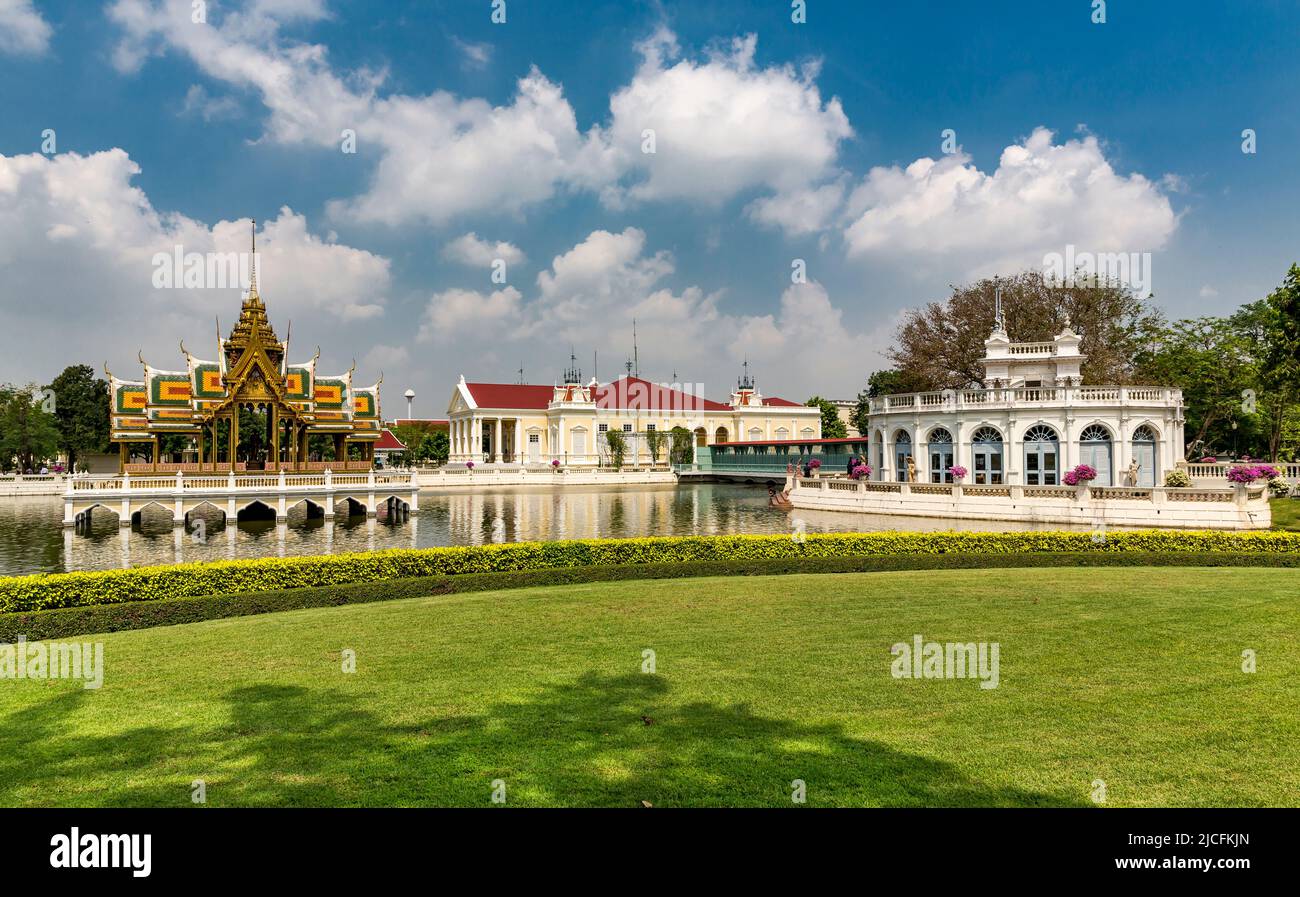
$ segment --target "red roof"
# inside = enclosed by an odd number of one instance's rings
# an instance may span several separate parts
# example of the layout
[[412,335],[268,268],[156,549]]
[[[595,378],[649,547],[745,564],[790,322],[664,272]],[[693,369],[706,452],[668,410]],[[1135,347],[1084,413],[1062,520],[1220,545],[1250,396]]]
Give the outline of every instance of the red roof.
[[803,403],[796,402],[777,397],[767,397],[763,400],[765,404],[774,406],[801,407],[805,407]]
[[477,406],[481,408],[532,409],[545,410],[552,399],[554,387],[545,385],[474,383],[465,383]]
[[601,408],[624,410],[682,410],[705,411],[731,411],[731,406],[661,384],[657,384],[637,377],[624,376],[609,384],[598,386],[595,392],[597,406]]
[[388,428],[382,430],[381,436],[374,444],[374,450],[379,451],[404,451],[406,447]]
[[[732,406],[636,377],[624,376],[609,384],[599,385],[594,389],[597,408],[616,410],[671,410],[730,411]],[[476,404],[480,408],[535,409],[544,411],[553,399],[555,386],[544,385],[465,383]]]

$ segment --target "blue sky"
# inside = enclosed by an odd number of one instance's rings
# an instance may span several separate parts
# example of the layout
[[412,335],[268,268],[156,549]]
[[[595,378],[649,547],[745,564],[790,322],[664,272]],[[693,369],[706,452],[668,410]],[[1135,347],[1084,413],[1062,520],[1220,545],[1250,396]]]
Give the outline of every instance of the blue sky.
[[[355,355],[360,381],[384,371],[388,412],[407,385],[417,389],[421,414],[441,414],[455,378],[512,381],[521,363],[530,382],[552,382],[573,344],[588,375],[597,349],[602,380],[620,370],[637,317],[643,375],[699,382],[721,399],[747,356],[768,393],[852,397],[888,342],[901,310],[946,295],[948,283],[1040,264],[1045,251],[1151,252],[1155,300],[1172,316],[1223,313],[1267,293],[1297,257],[1300,3],[1108,2],[1105,24],[1093,24],[1092,1],[876,4],[807,0],[807,24],[793,24],[786,0],[634,3],[506,0],[506,24],[492,24],[492,0],[365,3],[289,0],[207,3],[206,23],[190,22],[190,2],[0,3],[0,241],[0,328],[26,336],[0,355],[0,380],[46,379],[74,360],[132,373],[139,348],[156,367],[180,367],[176,340],[205,355],[216,314],[227,328],[239,301],[237,291],[153,291],[149,258],[180,243],[199,252],[243,245],[250,215],[269,225],[262,243],[266,298],[280,333],[292,317],[296,357],[321,346],[325,367],[346,369]],[[647,157],[637,145],[644,125],[656,129],[657,153]],[[491,283],[488,258],[507,257],[507,283]],[[358,131],[358,152],[340,152],[340,128]],[[954,129],[961,156],[941,153],[943,130]],[[805,260],[809,283],[791,284],[791,260]],[[57,154],[39,154],[44,129],[56,131]],[[1257,131],[1258,153],[1242,153],[1242,129]]]

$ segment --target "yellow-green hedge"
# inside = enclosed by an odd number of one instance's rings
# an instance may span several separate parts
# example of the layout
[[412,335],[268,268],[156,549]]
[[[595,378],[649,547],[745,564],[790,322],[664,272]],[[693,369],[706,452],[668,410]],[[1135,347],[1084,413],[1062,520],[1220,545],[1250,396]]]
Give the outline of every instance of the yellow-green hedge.
[[599,565],[866,555],[935,554],[981,554],[1090,551],[1300,553],[1300,534],[1280,532],[1223,532],[1135,531],[1110,533],[1102,540],[1087,532],[937,533],[870,533],[810,534],[801,541],[781,535],[698,536],[534,542],[465,547],[390,550],[366,553],[206,562],[116,570],[0,578],[0,613],[86,605],[276,590],[411,577]]

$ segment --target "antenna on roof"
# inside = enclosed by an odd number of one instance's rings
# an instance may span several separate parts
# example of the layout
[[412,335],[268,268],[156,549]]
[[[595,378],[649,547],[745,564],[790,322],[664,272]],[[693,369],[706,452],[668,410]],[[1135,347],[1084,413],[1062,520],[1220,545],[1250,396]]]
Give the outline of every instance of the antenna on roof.
[[633,357],[634,368],[635,372],[633,376],[640,377],[639,370],[639,359],[637,343],[636,320],[634,317],[633,324],[633,344],[634,348]]
[[521,360],[521,366],[518,370],[518,374],[519,378],[518,383],[523,386],[524,382],[524,370],[523,363]]

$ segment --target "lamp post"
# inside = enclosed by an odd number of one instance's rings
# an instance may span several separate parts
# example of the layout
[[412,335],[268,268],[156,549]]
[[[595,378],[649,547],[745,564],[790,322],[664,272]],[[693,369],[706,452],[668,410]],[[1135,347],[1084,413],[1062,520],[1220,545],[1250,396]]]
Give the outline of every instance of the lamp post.
[[404,393],[408,406],[408,419],[413,419],[413,401],[416,395],[413,389],[409,389]]

